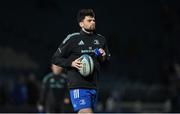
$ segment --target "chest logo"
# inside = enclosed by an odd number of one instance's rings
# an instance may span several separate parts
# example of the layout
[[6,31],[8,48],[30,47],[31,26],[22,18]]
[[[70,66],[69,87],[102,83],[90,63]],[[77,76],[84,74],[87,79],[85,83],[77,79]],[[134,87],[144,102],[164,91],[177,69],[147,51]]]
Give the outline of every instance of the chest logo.
[[77,44],[80,45],[84,45],[84,42],[82,40]]
[[97,45],[99,45],[100,44],[98,40],[94,40],[94,44]]
[[50,79],[50,83],[54,83],[56,81],[54,79]]

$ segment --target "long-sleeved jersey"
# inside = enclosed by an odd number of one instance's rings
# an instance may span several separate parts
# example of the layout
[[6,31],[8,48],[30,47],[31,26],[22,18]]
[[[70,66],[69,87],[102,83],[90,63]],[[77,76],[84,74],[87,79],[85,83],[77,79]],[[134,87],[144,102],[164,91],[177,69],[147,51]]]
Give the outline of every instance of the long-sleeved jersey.
[[[110,56],[110,54],[107,46],[105,37],[101,36],[103,35],[95,34],[87,34],[82,30],[79,32],[68,35],[60,45],[57,50],[54,54],[52,58],[52,63],[65,68],[67,69],[67,73],[68,83],[69,88],[92,88],[97,89],[98,76],[100,68],[100,65],[102,61],[102,57],[97,57],[95,54],[95,49],[97,48],[101,48],[105,50],[106,54],[106,60],[108,60]],[[72,62],[83,54],[87,54],[91,56],[93,59],[95,68],[94,69],[93,74],[87,77],[82,77],[78,70],[78,69],[71,67]]]

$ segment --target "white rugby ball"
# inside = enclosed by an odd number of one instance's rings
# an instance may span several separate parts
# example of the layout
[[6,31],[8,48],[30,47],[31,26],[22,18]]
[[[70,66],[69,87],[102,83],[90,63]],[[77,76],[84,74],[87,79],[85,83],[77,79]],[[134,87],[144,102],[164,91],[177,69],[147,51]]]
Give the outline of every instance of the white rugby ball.
[[83,54],[80,58],[82,58],[80,60],[82,64],[82,66],[79,71],[81,75],[86,77],[93,73],[94,67],[94,63],[92,57],[87,54]]

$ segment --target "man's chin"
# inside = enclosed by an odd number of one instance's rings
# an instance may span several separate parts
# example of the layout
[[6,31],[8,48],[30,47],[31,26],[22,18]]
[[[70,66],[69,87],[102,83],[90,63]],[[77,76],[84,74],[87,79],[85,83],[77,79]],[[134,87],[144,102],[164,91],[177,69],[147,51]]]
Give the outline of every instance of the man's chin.
[[94,32],[96,30],[94,29],[84,29],[88,32]]

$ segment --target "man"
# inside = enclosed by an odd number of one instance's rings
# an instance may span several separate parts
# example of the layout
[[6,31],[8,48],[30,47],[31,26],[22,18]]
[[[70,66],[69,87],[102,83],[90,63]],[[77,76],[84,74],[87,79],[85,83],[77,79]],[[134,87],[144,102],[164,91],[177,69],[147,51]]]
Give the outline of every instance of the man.
[[[80,32],[74,33],[71,34],[66,37],[52,57],[52,63],[63,67],[67,69],[68,82],[68,86],[70,90],[70,95],[72,104],[75,112],[82,113],[93,113],[95,110],[96,103],[97,99],[98,81],[98,77],[101,63],[109,59],[110,55],[107,47],[106,40],[102,35],[96,34],[95,29],[95,15],[92,9],[83,9],[79,11],[77,15],[77,19],[78,23],[81,28]],[[95,67],[93,73],[87,77],[83,77],[79,72],[79,70],[82,66],[80,60],[80,56],[84,54],[89,54],[93,59]],[[98,51],[100,53],[99,55],[96,53],[94,53]]]
[[43,78],[42,89],[40,96],[40,98],[38,104],[38,109],[40,112],[53,113],[66,112],[62,109],[64,108],[63,106],[69,103],[69,98],[67,98],[67,83],[65,77],[67,76],[61,72],[64,70],[60,67],[53,64],[52,63],[51,68],[52,72],[48,74]]

